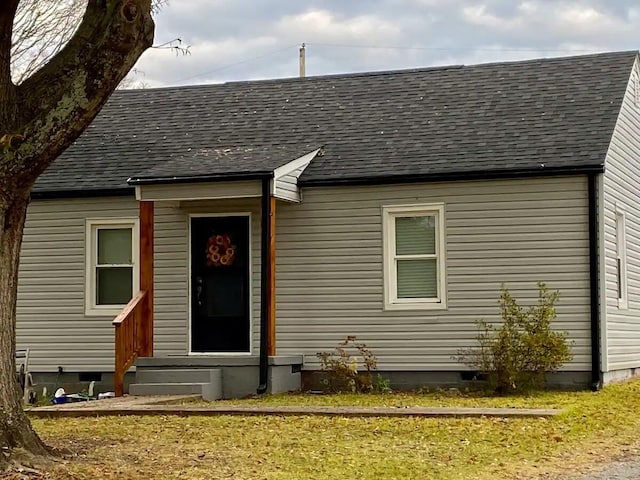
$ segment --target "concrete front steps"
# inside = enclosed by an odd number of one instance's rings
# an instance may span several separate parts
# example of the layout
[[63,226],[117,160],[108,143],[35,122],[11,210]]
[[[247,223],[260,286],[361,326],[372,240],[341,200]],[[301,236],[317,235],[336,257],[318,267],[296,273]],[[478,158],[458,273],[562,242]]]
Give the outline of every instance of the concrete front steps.
[[189,395],[194,394],[201,395],[206,400],[216,400],[222,398],[222,371],[218,369],[183,369],[139,368],[136,372],[136,383],[129,385],[129,394],[137,396],[158,395]]
[[[208,355],[203,356],[175,356],[139,358],[136,362],[136,381],[129,386],[129,395],[177,395],[200,394],[205,400],[214,400],[222,398],[241,398],[255,394],[259,383],[259,356],[242,356],[236,357]],[[267,393],[280,393],[299,390],[301,386],[301,378],[302,356],[274,356],[269,358]]]

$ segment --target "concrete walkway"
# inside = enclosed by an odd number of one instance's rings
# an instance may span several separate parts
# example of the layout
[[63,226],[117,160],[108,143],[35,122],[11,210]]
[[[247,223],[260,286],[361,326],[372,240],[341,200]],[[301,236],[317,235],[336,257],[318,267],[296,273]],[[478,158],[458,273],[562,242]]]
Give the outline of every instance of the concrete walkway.
[[602,464],[587,473],[566,475],[566,476],[555,477],[555,480],[638,480],[640,477],[640,449],[636,448],[634,452],[629,454],[622,458]]
[[234,405],[212,402],[208,405],[189,405],[189,401],[200,397],[195,396],[137,397],[127,396],[120,398],[37,407],[27,410],[31,417],[87,417],[125,415],[143,416],[148,415],[208,416],[225,415],[236,415],[249,416],[253,415],[300,416],[311,415],[353,417],[490,417],[512,418],[535,417],[553,417],[561,412],[556,409],[485,408],[435,407],[368,407],[346,406],[312,406]]

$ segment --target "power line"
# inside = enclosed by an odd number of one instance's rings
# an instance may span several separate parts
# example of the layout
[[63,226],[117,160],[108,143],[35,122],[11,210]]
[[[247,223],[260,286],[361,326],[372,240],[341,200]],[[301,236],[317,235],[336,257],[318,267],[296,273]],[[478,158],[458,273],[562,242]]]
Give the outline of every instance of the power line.
[[[582,49],[573,49],[535,48],[484,48],[452,47],[434,47],[412,46],[382,45],[350,44],[315,42],[305,42],[306,46],[317,46],[343,48],[366,49],[410,50],[425,51],[472,51],[495,52],[556,52],[561,53],[580,52],[589,53],[594,50]],[[248,63],[275,55],[286,50],[297,48],[299,44],[288,45],[288,46],[271,51],[261,55],[249,58],[187,77],[176,80],[176,82],[183,82],[208,75],[240,65]]]
[[275,50],[268,52],[264,54],[222,66],[215,69],[204,72],[191,76],[176,80],[176,82],[181,82],[208,75],[236,66],[272,56],[283,51],[293,48],[298,46],[298,44],[294,44]]
[[321,46],[345,48],[378,49],[416,50],[435,51],[474,51],[497,52],[591,52],[594,50],[582,49],[571,49],[535,48],[496,48],[442,47],[399,46],[349,44],[324,43],[312,42],[307,42],[306,46]]

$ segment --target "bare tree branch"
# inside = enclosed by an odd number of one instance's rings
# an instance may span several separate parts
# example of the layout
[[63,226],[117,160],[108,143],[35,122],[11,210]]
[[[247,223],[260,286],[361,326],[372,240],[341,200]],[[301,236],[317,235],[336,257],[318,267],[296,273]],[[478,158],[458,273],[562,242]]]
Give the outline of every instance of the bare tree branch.
[[[26,140],[15,150],[12,160],[15,181],[29,188],[41,172],[76,139],[108,99],[108,95],[100,95],[108,85],[111,92],[126,75],[142,52],[153,44],[154,25],[150,15],[151,0],[124,0],[105,2],[101,0],[89,0],[82,22],[68,43],[43,66],[18,86],[18,95],[20,106],[20,122],[23,126],[21,134]],[[0,162],[0,175],[3,166]]]
[[11,108],[15,103],[15,87],[11,79],[11,48],[13,25],[13,19],[15,15],[19,0],[8,0],[0,5],[0,125],[10,125],[15,115],[15,110]]
[[157,45],[153,45],[152,48],[162,50],[172,50],[175,52],[176,56],[181,55],[190,55],[191,53],[190,49],[191,45],[183,46],[181,38],[177,38]]
[[[24,0],[19,2],[17,11],[15,16],[11,55],[12,76],[15,83],[20,84],[40,68],[61,50],[72,37],[78,26],[87,7],[87,0]],[[152,13],[158,13],[160,9],[168,4],[168,0],[152,0]],[[177,50],[181,48],[188,52],[189,47],[185,48],[172,43],[172,47]]]
[[12,55],[13,79],[18,84],[32,74],[43,65],[61,49],[74,33],[86,8],[87,0],[31,0],[20,2],[15,16]]

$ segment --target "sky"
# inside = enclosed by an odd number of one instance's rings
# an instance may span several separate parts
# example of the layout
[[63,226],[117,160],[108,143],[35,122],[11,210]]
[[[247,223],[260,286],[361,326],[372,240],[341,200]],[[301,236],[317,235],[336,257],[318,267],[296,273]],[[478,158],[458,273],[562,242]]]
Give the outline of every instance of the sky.
[[606,51],[635,50],[640,48],[640,2],[635,0],[365,0],[172,0],[156,15],[156,46],[180,37],[183,47],[189,46],[189,55],[176,54],[172,49],[154,48],[144,54],[135,68],[135,82],[146,87],[215,83],[228,81],[291,77],[298,75],[299,49],[302,43],[306,43],[306,72],[307,76],[352,72],[402,69],[455,64],[472,64],[488,62],[575,55]]

